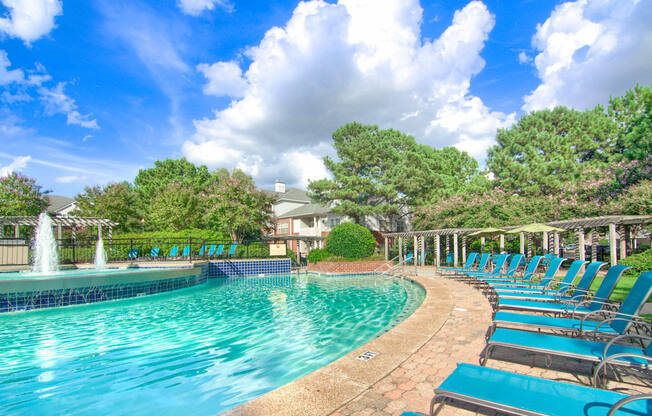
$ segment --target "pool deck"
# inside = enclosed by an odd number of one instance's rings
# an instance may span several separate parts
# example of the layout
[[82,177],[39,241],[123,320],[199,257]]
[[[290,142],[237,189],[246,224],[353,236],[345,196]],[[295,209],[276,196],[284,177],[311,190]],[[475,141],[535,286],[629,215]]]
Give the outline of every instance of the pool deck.
[[[491,323],[492,307],[481,292],[463,283],[439,276],[432,267],[419,267],[418,276],[412,278],[426,289],[426,297],[420,307],[408,318],[392,330],[322,368],[260,397],[224,413],[224,415],[245,415],[249,416],[268,415],[397,416],[406,411],[428,414],[433,391],[455,368],[459,362],[477,364],[485,346],[485,336]],[[553,359],[545,365],[544,357],[497,350],[486,366],[518,373],[576,383],[589,383],[590,366],[575,360]],[[477,415],[475,409],[449,406],[443,408],[440,415]],[[611,380],[609,388],[619,387],[646,393],[652,392],[652,387],[622,383]],[[366,361],[356,358],[367,351],[376,352],[376,356]]]

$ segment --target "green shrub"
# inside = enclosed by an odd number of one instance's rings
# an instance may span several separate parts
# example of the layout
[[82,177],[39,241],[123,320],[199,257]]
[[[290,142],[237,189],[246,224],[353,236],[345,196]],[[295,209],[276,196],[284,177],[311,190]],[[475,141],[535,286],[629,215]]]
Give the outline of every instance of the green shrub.
[[619,262],[621,264],[633,267],[629,271],[628,269],[628,274],[639,276],[641,273],[652,270],[652,249],[649,249],[641,253],[630,256]]
[[326,250],[334,255],[354,259],[358,259],[370,256],[373,254],[375,248],[376,240],[368,229],[360,225],[353,223],[342,223],[333,228],[326,239]]
[[308,254],[307,258],[308,262],[313,263],[317,263],[321,261],[323,261],[327,258],[332,256],[332,254],[328,252],[329,251],[325,248],[321,248],[323,249],[315,248],[317,249],[312,249]]

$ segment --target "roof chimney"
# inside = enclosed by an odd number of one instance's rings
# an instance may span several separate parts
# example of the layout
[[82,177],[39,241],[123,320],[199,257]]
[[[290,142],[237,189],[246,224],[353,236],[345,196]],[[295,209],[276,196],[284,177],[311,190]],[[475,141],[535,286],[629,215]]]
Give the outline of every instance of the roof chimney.
[[279,179],[277,179],[275,183],[275,192],[281,193],[285,193],[286,189],[285,187],[285,183]]

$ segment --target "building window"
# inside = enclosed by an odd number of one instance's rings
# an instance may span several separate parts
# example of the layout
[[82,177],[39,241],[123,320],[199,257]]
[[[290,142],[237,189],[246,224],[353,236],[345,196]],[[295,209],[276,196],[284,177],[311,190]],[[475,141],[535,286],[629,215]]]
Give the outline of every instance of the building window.
[[288,234],[289,232],[289,223],[287,222],[277,223],[277,234]]
[[328,220],[328,225],[331,229],[340,224],[341,220],[341,218],[339,217],[329,217]]

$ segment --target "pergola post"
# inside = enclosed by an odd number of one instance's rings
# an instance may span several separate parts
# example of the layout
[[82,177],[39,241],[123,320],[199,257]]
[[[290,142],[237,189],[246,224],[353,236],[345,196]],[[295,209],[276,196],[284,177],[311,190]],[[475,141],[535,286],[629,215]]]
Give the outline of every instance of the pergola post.
[[522,232],[519,233],[520,243],[520,254],[526,255],[525,254],[525,246],[524,233]]
[[399,247],[398,246],[399,256],[399,262],[400,264],[403,260],[403,239],[402,237],[398,237],[398,241]]
[[385,257],[384,255],[385,261],[389,260],[389,253],[388,255],[389,247],[389,238],[386,236],[385,235],[384,241]]
[[481,252],[484,253],[485,251],[485,237],[481,237]]
[[446,235],[445,238],[446,242],[445,251],[446,257],[446,261],[448,261],[448,256],[450,252],[450,235]]
[[108,229],[109,246],[111,249],[112,247],[112,228],[110,225]]
[[532,233],[528,233],[527,236],[527,257],[530,258],[533,256],[533,248]]
[[586,260],[585,251],[585,239],[584,230],[582,229],[577,229],[576,232],[578,238],[578,242],[577,247],[578,256],[575,256],[580,260]]
[[14,227],[14,237],[18,239],[20,236],[20,227],[17,223]]
[[590,234],[592,251],[591,254],[591,261],[593,262],[597,261],[597,249],[599,237],[599,235],[596,229],[593,229]]
[[440,258],[440,236],[441,235],[437,234],[434,239],[435,251],[435,266],[438,267],[441,265]]
[[101,239],[102,239],[102,226],[98,224],[98,240]]
[[425,266],[425,259],[426,255],[425,248],[425,238],[423,235],[421,238],[420,236],[421,248],[421,260],[420,262],[421,266]]
[[454,267],[458,267],[458,235],[456,232],[453,237],[453,243],[454,263]]
[[467,257],[466,248],[466,235],[463,235],[462,238],[462,258],[463,258],[465,262]]
[[414,247],[413,252],[414,258],[413,256],[413,261],[416,267],[419,257],[418,258],[419,253],[418,242],[418,238],[419,237],[415,236],[413,238],[413,243]]
[[620,236],[619,245],[619,256],[620,260],[624,260],[627,256],[627,242],[626,238],[627,232],[626,227],[621,225],[619,228],[619,238]]
[[505,241],[504,234],[501,234],[499,238],[500,238],[500,254],[505,253]]
[[549,249],[548,232],[544,231],[543,233],[542,240],[543,249],[544,253],[548,254],[549,253]]
[[610,256],[610,260],[611,266],[617,265],[617,258],[616,235],[616,226],[614,223],[610,223],[612,224],[609,224],[609,238]]
[[555,231],[553,234],[554,244],[554,254],[557,256],[559,256],[560,252],[560,236],[559,232]]

